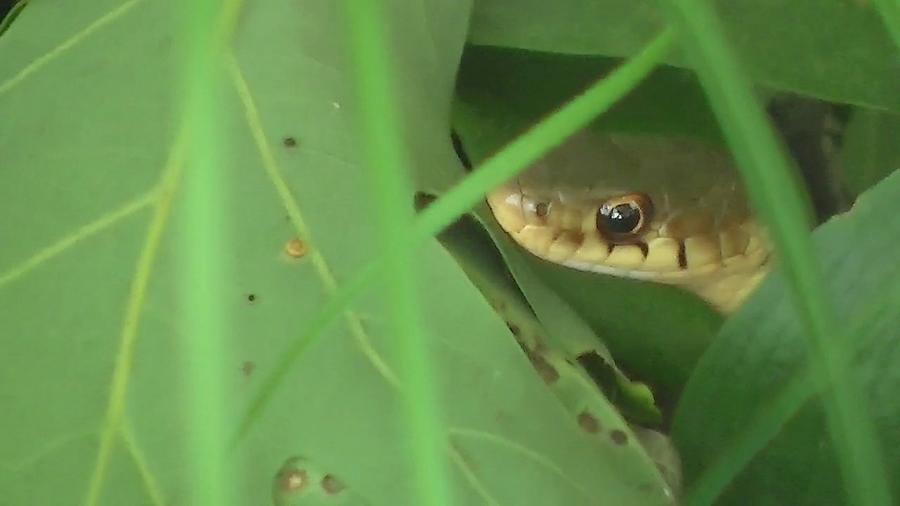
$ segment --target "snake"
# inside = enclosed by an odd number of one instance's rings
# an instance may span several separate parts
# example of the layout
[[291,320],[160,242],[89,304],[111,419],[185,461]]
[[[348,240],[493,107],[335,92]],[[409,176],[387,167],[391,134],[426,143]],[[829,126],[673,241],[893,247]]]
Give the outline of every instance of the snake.
[[700,139],[665,135],[599,132],[586,129],[575,134],[524,170],[520,175],[489,192],[486,199],[498,224],[516,243],[538,258],[563,266],[589,272],[675,285],[696,294],[725,315],[736,310],[758,285],[768,271],[773,253],[764,228],[753,213],[734,163],[726,149]]

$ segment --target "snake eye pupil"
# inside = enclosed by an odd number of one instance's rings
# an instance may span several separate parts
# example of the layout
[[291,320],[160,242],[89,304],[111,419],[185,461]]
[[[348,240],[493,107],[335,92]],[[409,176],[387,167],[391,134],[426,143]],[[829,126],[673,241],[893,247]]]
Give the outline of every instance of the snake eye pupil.
[[600,232],[612,238],[620,238],[640,232],[650,219],[649,215],[652,208],[648,197],[641,194],[635,194],[613,199],[600,206],[597,215],[597,227]]
[[611,233],[624,234],[632,233],[640,223],[641,219],[641,213],[639,209],[627,204],[619,204],[608,210],[608,214],[605,216],[607,228]]

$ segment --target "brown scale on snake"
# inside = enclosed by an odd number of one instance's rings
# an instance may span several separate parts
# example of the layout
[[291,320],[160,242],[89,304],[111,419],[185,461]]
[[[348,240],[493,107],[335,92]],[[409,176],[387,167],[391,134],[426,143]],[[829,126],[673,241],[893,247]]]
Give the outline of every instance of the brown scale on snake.
[[587,130],[573,136],[518,177],[488,194],[488,202],[500,226],[519,244],[539,258],[580,270],[677,285],[698,294],[722,312],[731,312],[749,295],[766,273],[771,249],[747,202],[733,163],[725,150],[694,139],[625,134],[602,134]]

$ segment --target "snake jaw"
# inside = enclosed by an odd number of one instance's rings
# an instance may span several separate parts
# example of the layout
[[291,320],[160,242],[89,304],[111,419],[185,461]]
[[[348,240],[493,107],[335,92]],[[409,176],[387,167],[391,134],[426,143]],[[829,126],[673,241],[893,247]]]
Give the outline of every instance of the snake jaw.
[[762,229],[750,218],[730,224],[718,223],[707,214],[669,216],[652,223],[646,231],[628,243],[618,243],[606,239],[596,230],[594,209],[572,203],[537,201],[524,196],[519,188],[504,186],[490,193],[487,200],[499,224],[517,243],[536,256],[578,270],[678,285],[695,293],[724,313],[734,311],[765,275],[770,250]]

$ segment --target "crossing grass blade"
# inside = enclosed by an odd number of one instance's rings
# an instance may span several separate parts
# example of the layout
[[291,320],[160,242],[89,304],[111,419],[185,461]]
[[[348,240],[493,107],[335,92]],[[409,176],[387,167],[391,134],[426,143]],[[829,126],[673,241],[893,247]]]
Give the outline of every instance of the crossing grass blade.
[[[663,4],[673,22],[680,30],[683,47],[691,58],[741,170],[747,190],[756,210],[768,226],[781,265],[790,281],[791,297],[803,318],[816,371],[821,371],[820,385],[832,380],[833,389],[823,394],[831,435],[839,454],[850,499],[853,504],[890,504],[890,495],[883,476],[882,459],[872,423],[868,418],[860,386],[853,376],[840,374],[846,346],[842,337],[844,330],[834,319],[830,304],[826,297],[819,264],[815,261],[809,231],[808,204],[774,135],[712,9],[706,2],[665,0]],[[728,483],[720,482],[703,491],[695,491],[696,504],[709,504]],[[767,441],[760,440],[756,442],[760,449]]]
[[224,385],[226,376],[225,361],[229,351],[225,345],[229,319],[223,305],[228,256],[221,253],[231,249],[227,220],[228,177],[223,177],[224,162],[220,109],[222,78],[218,65],[225,41],[240,7],[240,1],[218,0],[200,0],[182,5],[183,34],[188,49],[182,68],[183,129],[186,145],[186,165],[184,171],[184,185],[180,192],[184,207],[182,218],[181,286],[186,328],[183,351],[190,365],[185,372],[189,394],[187,407],[190,434],[188,451],[191,503],[203,506],[225,506],[233,504],[234,469],[228,466],[225,450],[228,414]]
[[[388,51],[386,17],[380,4],[366,0],[349,0],[346,7],[352,31],[352,48],[355,58],[356,90],[361,106],[361,126],[365,147],[365,157],[380,211],[379,222],[384,245],[411,243],[413,212],[408,200],[412,192],[408,155],[401,130],[393,71]],[[411,450],[408,467],[415,480],[420,505],[448,506],[452,503],[445,450],[448,443],[439,405],[435,374],[437,363],[430,354],[429,344],[432,340],[426,333],[417,294],[416,277],[416,248],[407,247],[392,249],[385,258],[386,275],[392,280],[387,285],[395,340],[393,344],[399,352]]]

